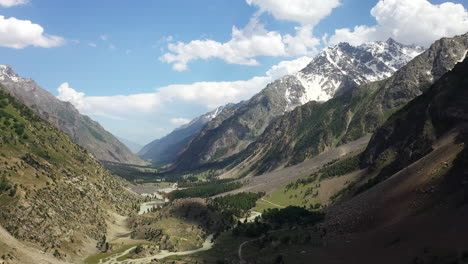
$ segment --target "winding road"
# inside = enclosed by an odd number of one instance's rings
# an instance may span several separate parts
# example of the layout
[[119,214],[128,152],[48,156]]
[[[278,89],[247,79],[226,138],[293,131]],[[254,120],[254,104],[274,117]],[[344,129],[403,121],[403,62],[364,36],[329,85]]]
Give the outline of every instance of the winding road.
[[129,249],[121,253],[114,255],[99,262],[101,264],[111,264],[115,263],[128,264],[149,264],[152,260],[157,259],[162,259],[166,258],[170,256],[179,256],[192,254],[204,251],[211,249],[214,243],[212,242],[213,238],[213,235],[209,235],[206,239],[201,248],[196,249],[187,251],[175,252],[171,252],[166,250],[162,250],[157,254],[142,258],[136,259],[130,259],[119,261],[117,259],[126,255],[136,248],[136,246]]

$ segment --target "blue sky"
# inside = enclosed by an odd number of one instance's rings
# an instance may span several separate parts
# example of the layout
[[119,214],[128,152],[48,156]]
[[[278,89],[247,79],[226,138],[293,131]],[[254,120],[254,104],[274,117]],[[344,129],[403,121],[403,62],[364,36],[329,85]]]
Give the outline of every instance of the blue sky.
[[[356,45],[366,41],[381,40],[391,37],[403,43],[426,45],[443,36],[450,36],[468,31],[468,14],[461,1],[389,0],[290,0],[156,0],[152,1],[108,0],[86,0],[74,1],[52,0],[0,0],[0,64],[10,64],[21,76],[34,79],[40,85],[61,99],[70,101],[83,113],[89,115],[114,134],[143,144],[162,136],[189,120],[219,105],[248,98],[274,79],[299,70],[324,46],[347,40]],[[37,25],[34,29],[30,24],[16,22],[28,20]],[[405,22],[395,21],[399,16],[405,18]],[[442,30],[434,32],[434,25]],[[39,25],[45,32],[37,31]]]

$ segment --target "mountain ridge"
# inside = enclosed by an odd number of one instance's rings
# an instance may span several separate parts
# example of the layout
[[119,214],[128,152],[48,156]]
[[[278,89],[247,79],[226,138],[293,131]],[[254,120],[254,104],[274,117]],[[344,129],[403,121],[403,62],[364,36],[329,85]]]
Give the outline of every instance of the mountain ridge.
[[20,77],[9,65],[0,65],[0,81],[10,93],[44,119],[71,136],[73,140],[93,153],[98,159],[115,162],[124,163],[142,164],[144,163],[113,135],[107,131],[97,122],[85,115],[81,115],[77,109],[72,104],[68,102],[61,101],[44,89],[31,79],[27,79]]
[[129,215],[140,200],[125,189],[126,183],[111,174],[84,148],[74,143],[69,136],[40,117],[10,94],[1,84],[0,86],[0,161],[2,165],[0,169],[0,225],[14,237],[14,242],[11,237],[0,240],[2,252],[16,258],[16,263],[24,263],[22,257],[15,250],[18,244],[33,245],[48,255],[52,255],[62,261],[69,261],[80,259],[96,250],[94,245],[106,235],[109,224],[114,220],[113,213]]
[[395,67],[403,65],[394,57],[399,56],[403,62],[422,51],[422,48],[405,46],[394,41],[376,42],[356,47],[343,43],[325,49],[320,53],[302,70],[295,74],[285,76],[269,84],[260,92],[245,102],[224,120],[218,120],[216,125],[206,126],[190,143],[178,157],[172,168],[176,171],[195,169],[204,164],[221,161],[230,157],[244,150],[262,134],[272,120],[310,101],[324,101],[328,100],[337,94],[341,94],[360,84],[381,79],[391,74]]
[[217,117],[224,109],[236,107],[236,104],[228,104],[228,105],[215,108],[215,109],[200,116],[195,118],[188,123],[175,129],[164,137],[155,140],[145,145],[138,151],[138,155],[143,159],[149,161],[155,165],[161,166],[171,163],[175,160],[177,156],[189,143],[205,126],[209,122]]
[[226,161],[230,168],[236,166],[231,172],[231,174],[243,175],[252,174],[256,175],[300,162],[321,152],[340,144],[352,141],[373,132],[395,111],[430,87],[434,81],[453,68],[468,49],[468,34],[451,38],[444,38],[435,42],[430,48],[403,67],[391,77],[382,81],[374,82],[362,85],[324,103],[310,102],[293,110],[276,119],[259,138],[246,149],[230,161]]

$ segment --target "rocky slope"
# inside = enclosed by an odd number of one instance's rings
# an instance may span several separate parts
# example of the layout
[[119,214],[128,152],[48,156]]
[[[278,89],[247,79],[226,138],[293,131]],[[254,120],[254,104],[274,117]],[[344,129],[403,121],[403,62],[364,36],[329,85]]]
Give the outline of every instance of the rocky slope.
[[272,120],[297,107],[311,101],[326,101],[359,85],[388,77],[414,57],[423,51],[421,47],[405,46],[390,39],[385,42],[372,42],[356,47],[343,43],[325,49],[316,56],[306,68],[293,75],[286,76],[272,83],[225,118],[221,120],[216,120],[216,125],[207,126],[194,138],[178,158],[175,164],[175,170],[182,170],[193,169],[201,165],[211,162],[220,161],[240,152],[261,135]]
[[363,155],[363,166],[377,167],[383,163],[387,164],[378,175],[381,179],[393,174],[419,159],[432,151],[434,142],[450,131],[456,129],[455,133],[460,133],[459,140],[463,141],[463,137],[468,136],[468,58],[456,65],[453,70],[446,74],[439,80],[426,92],[412,101],[399,111],[390,117],[388,121],[376,131]]
[[[362,160],[363,169],[359,169],[358,162],[350,168],[346,168],[338,162],[322,169],[333,173],[326,176],[319,173],[289,184],[285,189],[278,189],[280,204],[293,195],[288,189],[297,189],[298,202],[307,199],[305,185],[310,184],[318,199],[327,195],[332,203],[323,210],[326,216],[323,222],[317,226],[309,242],[304,242],[294,236],[294,231],[307,234],[308,229],[298,227],[276,232],[273,236],[263,235],[264,243],[248,243],[242,247],[242,255],[246,262],[273,263],[286,260],[290,263],[308,263],[312,259],[319,263],[466,263],[468,259],[468,225],[468,146],[468,57],[463,62],[457,63],[453,69],[444,74],[421,94],[400,109],[394,112],[374,134],[365,152],[354,160]],[[286,240],[270,243],[282,235],[288,236]],[[335,181],[332,185],[326,186],[331,180]],[[274,199],[267,196],[264,200]],[[439,53],[443,59],[445,53]],[[237,256],[228,259],[237,260]]]
[[223,111],[227,112],[227,109],[235,108],[237,106],[233,104],[229,104],[223,107],[219,107],[214,110],[200,116],[194,119],[189,123],[178,128],[162,138],[153,141],[144,146],[138,153],[141,158],[150,162],[156,165],[163,165],[171,163],[175,160],[177,156],[187,145],[208,123],[214,119]]
[[[350,186],[359,187],[359,194],[346,201],[329,208],[324,226],[328,234],[328,245],[322,249],[320,263],[330,263],[331,259],[324,256],[330,255],[334,256],[333,261],[343,261],[352,256],[358,263],[464,263],[467,259],[468,242],[464,239],[468,233],[465,223],[468,219],[468,198],[467,194],[468,172],[468,89],[468,58],[461,63],[457,64],[453,70],[444,75],[422,95],[413,100],[394,114],[376,131],[362,157],[364,166],[369,166],[366,175]],[[348,240],[344,248],[342,240]]]
[[123,163],[136,164],[144,163],[114,136],[103,128],[100,124],[86,116],[80,114],[74,106],[67,102],[60,101],[54,96],[36,84],[33,80],[20,77],[15,73],[11,67],[4,65],[0,65],[0,82],[4,87],[8,91],[21,102],[31,108],[37,114],[70,136],[76,143],[85,148],[101,160]]
[[73,142],[69,136],[42,119],[6,92],[0,84],[0,226],[13,236],[0,242],[0,255],[10,255],[12,259],[9,263],[26,263],[23,255],[15,251],[19,241],[28,246],[32,245],[44,252],[62,260],[76,260],[96,250],[96,242],[106,234],[111,211],[128,215],[137,204],[138,200],[125,190],[123,182],[108,173],[90,153]]
[[419,95],[444,74],[450,70],[461,60],[465,57],[468,49],[468,34],[452,38],[445,38],[436,42],[426,51],[403,67],[391,77],[382,81],[362,85],[324,103],[311,102],[297,108],[274,121],[261,136],[236,158],[235,162],[243,161],[235,169],[238,175],[259,174],[281,167],[295,164],[333,147],[359,138],[372,132],[384,122],[389,115]]

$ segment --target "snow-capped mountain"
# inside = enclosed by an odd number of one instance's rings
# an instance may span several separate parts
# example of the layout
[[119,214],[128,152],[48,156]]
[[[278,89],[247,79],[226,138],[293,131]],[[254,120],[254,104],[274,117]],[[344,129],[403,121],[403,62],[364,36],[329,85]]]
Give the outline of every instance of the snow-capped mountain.
[[295,74],[285,76],[269,84],[261,91],[229,114],[214,119],[201,130],[179,156],[174,166],[174,170],[182,170],[193,169],[203,164],[216,161],[220,161],[240,152],[257,139],[274,119],[299,106],[312,101],[326,101],[347,90],[362,84],[387,78],[413,58],[425,50],[420,47],[403,45],[389,38],[386,42],[372,42],[357,46],[353,46],[347,43],[342,43],[324,49],[303,69]]
[[310,62],[308,66],[292,76],[282,77],[290,79],[295,77],[304,88],[300,90],[287,89],[285,93],[285,98],[289,101],[286,110],[290,110],[309,101],[326,101],[332,98],[336,94],[355,86],[370,82],[381,80],[389,77],[400,68],[412,59],[423,52],[424,48],[417,46],[407,46],[399,43],[392,39],[389,39],[385,42],[379,41],[366,43],[359,46],[353,46],[347,43],[341,43],[337,45],[325,48]]
[[19,82],[22,78],[19,76],[18,76],[16,72],[14,72],[12,68],[8,65],[0,65],[0,81],[4,81]]

